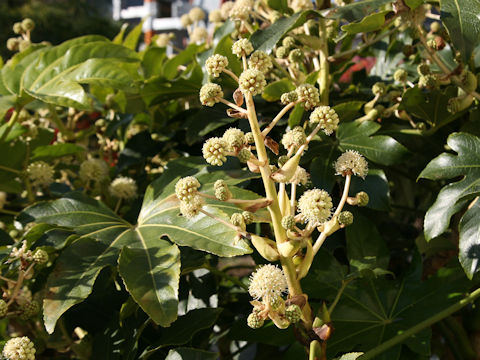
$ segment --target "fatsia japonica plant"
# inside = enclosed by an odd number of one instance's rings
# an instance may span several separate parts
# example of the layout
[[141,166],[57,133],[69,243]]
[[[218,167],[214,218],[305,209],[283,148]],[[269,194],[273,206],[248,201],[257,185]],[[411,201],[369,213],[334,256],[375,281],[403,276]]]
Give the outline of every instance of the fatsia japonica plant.
[[32,42],[36,22],[26,19],[13,25],[14,36],[6,45],[14,54],[0,69],[0,156],[1,274],[2,298],[0,302],[2,357],[9,360],[44,359],[299,359],[475,359],[479,351],[480,323],[478,277],[480,252],[478,167],[480,144],[477,73],[480,67],[480,5],[478,1],[366,0],[359,1],[241,0],[225,3],[207,16],[199,7],[180,17],[188,37],[185,50],[173,46],[173,34],[156,34],[152,42],[137,52],[142,23],[127,33],[125,26],[113,40],[91,34],[56,45]]

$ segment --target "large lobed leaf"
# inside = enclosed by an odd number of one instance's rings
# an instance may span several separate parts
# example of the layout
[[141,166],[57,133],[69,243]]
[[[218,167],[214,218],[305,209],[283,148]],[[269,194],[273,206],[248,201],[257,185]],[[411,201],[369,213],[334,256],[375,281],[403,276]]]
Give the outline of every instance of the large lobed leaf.
[[[442,188],[435,202],[426,213],[424,224],[425,238],[429,240],[442,234],[448,229],[452,215],[464,208],[474,197],[480,195],[480,139],[473,135],[465,133],[454,133],[447,138],[447,145],[458,154],[444,153],[433,159],[421,173],[418,177],[432,180],[449,179],[461,176],[461,180],[449,184]],[[480,269],[479,258],[480,239],[477,220],[473,220],[478,212],[478,207],[475,203],[464,215],[460,224],[460,251],[459,258],[466,273],[470,278]]]
[[[180,175],[196,174],[202,185],[202,191],[212,192],[213,183],[218,179],[224,179],[230,186],[257,176],[241,171],[222,171],[210,172],[199,159],[181,159],[171,163],[168,170],[148,188],[137,225],[132,225],[121,218],[102,203],[79,193],[72,193],[60,199],[36,204],[24,210],[18,220],[24,223],[33,221],[70,229],[80,236],[69,248],[60,255],[52,275],[47,282],[48,291],[44,304],[44,314],[47,331],[52,332],[59,317],[72,306],[83,301],[90,293],[96,277],[105,266],[117,266],[127,289],[138,304],[157,324],[168,326],[177,318],[179,276],[180,272],[180,253],[176,244],[187,246],[222,256],[242,255],[252,251],[244,240],[236,240],[236,231],[201,213],[191,220],[179,215],[179,203],[174,194],[174,186]],[[232,205],[213,200],[204,209],[228,221],[230,214],[240,209]],[[256,194],[232,186],[232,192],[247,199],[258,198]],[[174,244],[161,237],[166,235]]]
[[440,0],[441,15],[441,19],[448,31],[454,47],[458,50],[464,61],[466,64],[470,59],[473,51],[480,43],[480,20],[479,16],[480,12],[480,0]]

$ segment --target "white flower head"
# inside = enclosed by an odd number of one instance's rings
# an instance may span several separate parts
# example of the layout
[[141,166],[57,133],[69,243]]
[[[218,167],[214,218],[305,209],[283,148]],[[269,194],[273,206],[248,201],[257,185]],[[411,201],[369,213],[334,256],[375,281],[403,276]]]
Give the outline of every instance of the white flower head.
[[272,264],[269,264],[259,267],[250,277],[249,293],[256,300],[263,299],[269,301],[277,299],[283,295],[287,290],[287,282],[283,270]]
[[135,198],[137,195],[137,186],[135,180],[131,178],[127,177],[117,177],[110,185],[109,190],[112,195],[120,199],[129,200]]
[[339,157],[335,163],[336,174],[339,175],[345,176],[349,174],[353,174],[360,177],[365,178],[368,172],[368,163],[362,155],[356,151],[352,150],[348,150]]
[[11,360],[35,360],[35,353],[36,351],[32,342],[28,337],[15,337],[7,341],[3,349],[2,354],[6,359]]

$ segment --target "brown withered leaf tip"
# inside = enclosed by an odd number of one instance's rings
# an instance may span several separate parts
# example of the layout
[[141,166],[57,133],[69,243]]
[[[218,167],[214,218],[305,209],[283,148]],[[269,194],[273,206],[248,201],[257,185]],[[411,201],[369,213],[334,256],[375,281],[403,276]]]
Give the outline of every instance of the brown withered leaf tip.
[[307,296],[303,294],[304,295],[296,295],[286,300],[285,303],[286,306],[293,304],[295,304],[302,308],[304,307],[307,301]]
[[314,327],[313,330],[318,337],[322,340],[325,341],[329,339],[333,332],[333,327],[330,322],[329,324],[325,324],[320,327]]
[[270,149],[275,155],[278,155],[279,153],[279,145],[276,141],[271,138],[267,136],[264,141],[266,147]]
[[237,106],[242,106],[244,101],[244,98],[242,93],[240,89],[238,87],[233,94],[233,98]]
[[228,116],[234,118],[247,118],[247,114],[234,109],[227,109],[227,111],[226,111]]

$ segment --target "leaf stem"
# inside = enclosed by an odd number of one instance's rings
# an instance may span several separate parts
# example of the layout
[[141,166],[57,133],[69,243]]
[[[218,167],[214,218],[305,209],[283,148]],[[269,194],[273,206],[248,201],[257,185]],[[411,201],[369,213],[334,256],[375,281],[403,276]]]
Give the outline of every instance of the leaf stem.
[[7,137],[16,121],[17,121],[20,110],[14,110],[7,124],[7,126],[0,139],[0,141],[4,141]]
[[230,107],[244,114],[248,113],[247,112],[244,108],[238,106],[227,100],[223,98],[221,98],[220,101],[221,102]]
[[231,70],[227,69],[225,69],[222,71],[231,77],[238,83],[239,81],[239,79],[236,74],[234,74]]
[[338,291],[334,300],[328,309],[328,314],[332,314],[341,297],[342,296],[345,289],[349,283],[350,283],[351,279],[346,279],[348,280],[343,280],[340,288]]
[[275,117],[270,123],[262,132],[262,136],[265,137],[273,128],[284,115],[300,101],[296,100],[298,101],[292,102],[290,103],[283,107],[283,108]]
[[364,360],[373,359],[380,354],[392,347],[404,341],[413,335],[430,326],[448,316],[456,312],[476,299],[480,297],[480,288],[478,288],[460,300],[442,311],[423,321],[374,348],[370,350],[358,358]]

